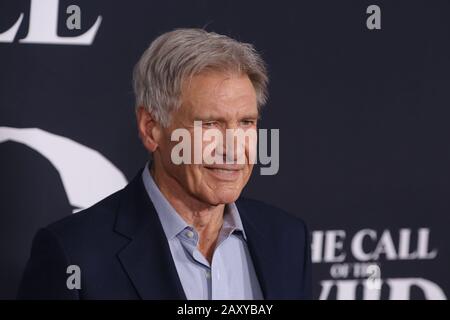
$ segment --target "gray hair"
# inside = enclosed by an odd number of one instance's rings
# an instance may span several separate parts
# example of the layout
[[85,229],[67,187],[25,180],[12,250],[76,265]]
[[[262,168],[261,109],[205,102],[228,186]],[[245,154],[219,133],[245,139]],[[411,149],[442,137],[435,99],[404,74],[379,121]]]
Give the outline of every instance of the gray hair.
[[181,92],[184,81],[205,70],[214,70],[247,75],[253,84],[256,93],[258,109],[266,103],[268,78],[266,67],[264,61],[251,44],[239,42],[229,37],[200,29],[192,29],[186,28],[164,33],[154,40],[149,47],[143,54],[133,70],[133,84],[136,101],[136,108],[143,106],[151,113],[154,118],[164,126],[169,125],[171,112],[181,107]]

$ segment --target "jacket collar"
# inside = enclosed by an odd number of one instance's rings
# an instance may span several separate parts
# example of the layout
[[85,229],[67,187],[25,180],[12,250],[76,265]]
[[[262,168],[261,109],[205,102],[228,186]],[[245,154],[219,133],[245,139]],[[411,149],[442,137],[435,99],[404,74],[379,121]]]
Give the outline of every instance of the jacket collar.
[[250,204],[245,199],[241,198],[236,201],[242,221],[245,230],[248,238],[247,243],[248,248],[263,295],[264,299],[277,299],[283,295],[283,290],[279,277],[283,277],[288,276],[282,271],[281,264],[282,262],[277,258],[279,250],[275,247],[275,243],[274,239],[280,235],[273,235],[265,234],[260,231],[268,228],[259,224],[266,223],[262,217],[266,213]]
[[[142,169],[123,191],[116,217],[115,228],[116,232],[129,239],[129,243],[118,253],[118,258],[136,290],[142,299],[186,299],[170,250],[164,231],[154,206],[147,194],[142,179]],[[257,218],[264,212],[253,212],[255,209],[240,198],[236,203],[247,238],[247,243],[254,267],[265,299],[273,298],[277,296],[276,292],[280,291],[276,275],[279,271],[275,262],[276,250],[273,243],[267,235],[262,234],[259,225],[261,218]]]
[[177,273],[176,268],[171,255],[170,249],[155,209],[152,203],[149,199],[144,188],[141,178],[141,174],[138,174],[128,185],[123,192],[116,218],[115,231],[130,240],[128,244],[118,253],[118,257],[122,265],[129,277],[139,295],[143,299],[186,299],[182,286]]

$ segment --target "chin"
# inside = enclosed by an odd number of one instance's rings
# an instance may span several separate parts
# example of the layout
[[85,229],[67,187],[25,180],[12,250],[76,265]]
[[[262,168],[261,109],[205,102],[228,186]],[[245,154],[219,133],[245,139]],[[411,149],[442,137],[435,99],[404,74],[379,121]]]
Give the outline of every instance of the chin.
[[208,201],[211,205],[215,205],[226,204],[234,202],[239,198],[241,191],[241,189],[237,190],[235,189],[223,188],[219,188],[212,194],[210,194]]

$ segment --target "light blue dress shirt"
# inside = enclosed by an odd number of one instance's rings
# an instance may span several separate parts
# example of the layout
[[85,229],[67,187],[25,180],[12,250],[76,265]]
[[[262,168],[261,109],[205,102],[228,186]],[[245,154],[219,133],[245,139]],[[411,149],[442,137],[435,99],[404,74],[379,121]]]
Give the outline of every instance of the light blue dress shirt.
[[147,192],[156,210],[167,238],[172,256],[187,299],[192,300],[221,300],[236,299],[241,300],[262,299],[262,293],[246,243],[246,237],[237,207],[234,203],[225,206],[223,221],[216,247],[210,264],[197,248],[199,237],[195,229],[186,223],[183,218],[179,215],[158,188],[151,175],[148,164],[141,175]]

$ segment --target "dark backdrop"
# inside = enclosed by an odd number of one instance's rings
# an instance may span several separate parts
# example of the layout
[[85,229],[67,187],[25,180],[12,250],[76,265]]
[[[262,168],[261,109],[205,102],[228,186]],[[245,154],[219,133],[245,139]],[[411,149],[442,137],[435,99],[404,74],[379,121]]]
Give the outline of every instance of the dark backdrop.
[[[450,291],[449,221],[450,191],[449,109],[450,105],[450,1],[347,1],[228,1],[220,0],[160,1],[46,0],[46,7],[59,2],[57,30],[59,36],[72,37],[85,33],[101,15],[101,23],[90,46],[19,42],[29,33],[31,0],[0,0],[0,33],[9,30],[23,13],[23,19],[13,40],[0,42],[0,298],[13,298],[28,255],[32,237],[38,228],[88,205],[92,200],[75,199],[82,193],[97,194],[99,186],[92,183],[103,179],[96,169],[103,164],[88,157],[68,168],[61,167],[55,159],[61,155],[75,159],[83,153],[109,163],[116,176],[102,184],[120,188],[124,183],[120,173],[129,181],[145,163],[146,154],[138,139],[134,118],[131,70],[142,52],[157,35],[178,27],[202,27],[255,45],[268,63],[270,75],[270,99],[263,113],[261,128],[280,128],[280,170],[276,176],[261,176],[256,171],[243,194],[271,203],[305,219],[313,234],[315,299],[367,299],[371,297],[386,299],[446,298]],[[366,264],[376,264],[381,272],[381,291],[366,289]],[[68,30],[66,8],[73,3],[81,7],[81,30]],[[374,3],[381,8],[381,30],[368,30],[366,8]],[[68,190],[72,177],[88,170],[90,174],[76,183],[71,197]],[[376,251],[378,256],[367,257],[360,254]],[[61,145],[49,139],[48,135],[60,139]]]

